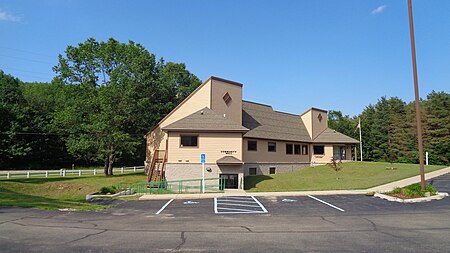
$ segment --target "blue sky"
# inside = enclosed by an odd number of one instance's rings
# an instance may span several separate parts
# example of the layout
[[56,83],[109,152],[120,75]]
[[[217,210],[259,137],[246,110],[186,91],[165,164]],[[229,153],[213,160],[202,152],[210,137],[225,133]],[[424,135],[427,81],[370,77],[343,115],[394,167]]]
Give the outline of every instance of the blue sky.
[[[57,55],[64,52],[67,45],[75,45],[91,37],[101,41],[112,37],[123,42],[132,40],[141,44],[158,57],[162,57],[167,61],[184,62],[189,70],[203,80],[212,75],[244,83],[244,99],[271,105],[277,110],[299,114],[311,106],[331,110],[339,110],[348,115],[358,114],[370,103],[374,103],[382,96],[397,96],[408,102],[414,99],[407,7],[407,0],[331,0],[267,1],[245,0],[213,1],[209,0],[147,1],[108,1],[104,0],[74,1],[42,0],[38,1],[2,0],[0,4],[0,68],[24,81],[50,81],[54,75],[51,69],[57,62]],[[431,90],[450,92],[450,0],[413,0],[420,92],[423,98]]]

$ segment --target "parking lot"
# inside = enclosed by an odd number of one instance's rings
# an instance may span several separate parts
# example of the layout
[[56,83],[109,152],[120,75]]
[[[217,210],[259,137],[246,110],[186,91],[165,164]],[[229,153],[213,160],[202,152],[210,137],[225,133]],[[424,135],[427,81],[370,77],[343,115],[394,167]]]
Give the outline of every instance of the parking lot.
[[[66,212],[11,208],[0,208],[0,252],[34,251],[57,252],[63,251],[74,252],[84,251],[107,252],[141,251],[158,252],[176,251],[205,252],[296,252],[300,251],[331,252],[447,252],[450,247],[450,199],[446,198],[442,200],[424,203],[408,204],[396,203],[362,195],[330,195],[324,196],[274,197],[220,197],[211,199],[136,201],[116,201],[116,207],[95,212]],[[450,186],[449,174],[432,180],[441,192]]]

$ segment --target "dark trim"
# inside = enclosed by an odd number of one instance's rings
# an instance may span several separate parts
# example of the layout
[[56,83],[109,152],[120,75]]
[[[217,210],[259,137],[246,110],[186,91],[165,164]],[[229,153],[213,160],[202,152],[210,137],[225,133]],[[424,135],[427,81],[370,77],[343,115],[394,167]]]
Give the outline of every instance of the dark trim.
[[211,76],[209,79],[223,82],[235,85],[242,87],[244,85],[241,83],[237,82],[221,78],[215,76]]
[[306,110],[306,111],[299,115],[302,116],[308,112],[312,110],[318,111],[326,113],[328,113],[328,111],[326,110],[321,109],[314,107],[310,107],[310,108]]

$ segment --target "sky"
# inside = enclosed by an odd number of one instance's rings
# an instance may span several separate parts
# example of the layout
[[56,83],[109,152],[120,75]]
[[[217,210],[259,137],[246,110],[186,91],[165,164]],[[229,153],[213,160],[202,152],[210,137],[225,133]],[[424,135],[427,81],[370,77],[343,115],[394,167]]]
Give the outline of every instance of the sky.
[[[290,0],[271,1],[253,0],[164,0],[159,1],[73,0],[62,1],[58,0],[1,0],[0,5],[0,69],[24,81],[49,82],[55,75],[51,68],[56,65],[58,54],[63,54],[67,46],[84,42],[89,36],[103,42],[111,37],[123,42],[133,41],[139,43],[159,58],[179,63],[185,63],[188,69],[202,80],[215,76],[243,83],[243,98],[247,100],[272,105],[275,110],[299,114],[311,107],[340,111],[351,116],[361,113],[367,105],[376,103],[381,96],[396,96],[408,102],[414,99],[411,53],[409,32],[407,0]],[[450,0],[413,0],[414,19],[420,95],[424,99],[432,90],[450,92]]]

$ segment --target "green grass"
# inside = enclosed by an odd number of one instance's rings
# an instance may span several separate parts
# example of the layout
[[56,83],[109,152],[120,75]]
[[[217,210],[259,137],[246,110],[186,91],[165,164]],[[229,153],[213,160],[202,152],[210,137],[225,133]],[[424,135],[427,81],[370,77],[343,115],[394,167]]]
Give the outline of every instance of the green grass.
[[103,187],[108,187],[116,185],[120,183],[128,184],[146,181],[146,177],[141,171],[140,173],[118,174],[113,176],[107,177],[103,175],[92,176],[72,177],[37,178],[21,179],[0,180],[0,206],[11,206],[24,207],[55,210],[54,209],[70,208],[78,210],[91,210],[100,209],[106,207],[88,203],[85,199],[86,194],[98,191]]
[[[285,174],[252,176],[245,178],[245,189],[252,192],[273,191],[291,191],[314,190],[340,190],[365,189],[395,181],[414,176],[419,174],[419,165],[413,164],[393,164],[394,169],[391,169],[391,164],[382,162],[352,162],[343,164],[343,168],[336,177],[335,171],[327,165],[306,168]],[[447,166],[431,166],[425,166],[425,172],[431,172]]]

